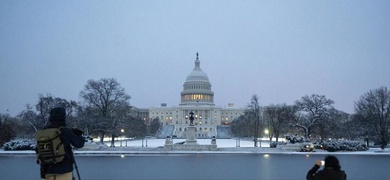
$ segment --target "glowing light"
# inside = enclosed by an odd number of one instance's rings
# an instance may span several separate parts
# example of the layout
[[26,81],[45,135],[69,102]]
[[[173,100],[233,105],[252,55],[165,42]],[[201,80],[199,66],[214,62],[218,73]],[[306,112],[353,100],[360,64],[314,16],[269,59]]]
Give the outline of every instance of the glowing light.
[[267,158],[269,157],[269,154],[264,154],[264,157]]
[[264,132],[267,136],[269,134],[269,130],[267,129],[266,128]]
[[126,156],[122,154],[121,153],[121,158],[124,158]]
[[311,156],[307,154],[306,157],[310,157]]

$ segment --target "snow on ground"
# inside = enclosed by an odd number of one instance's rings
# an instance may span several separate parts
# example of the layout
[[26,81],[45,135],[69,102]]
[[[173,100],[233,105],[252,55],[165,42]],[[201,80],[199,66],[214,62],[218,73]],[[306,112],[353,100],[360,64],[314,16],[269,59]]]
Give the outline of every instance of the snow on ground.
[[[124,141],[126,140],[120,141],[116,141],[115,144],[116,147],[121,147],[121,143],[122,143],[122,147],[125,147],[127,142],[127,147],[146,147],[146,143],[148,148],[149,147],[157,147],[164,146],[165,142],[165,139],[146,139],[144,140],[132,140]],[[239,141],[235,139],[218,139],[216,140],[217,144],[217,147],[221,148],[234,147],[239,144],[240,147],[254,147],[254,145],[253,141],[247,140],[239,140]],[[211,144],[211,139],[197,139],[198,144],[202,145]],[[178,143],[183,142],[186,140],[184,139],[173,139],[173,143]],[[264,142],[261,143],[261,147],[269,147],[269,142],[262,141]],[[106,142],[107,145],[110,145],[110,142]]]
[[[232,152],[237,153],[278,153],[297,154],[301,153],[308,154],[306,153],[325,154],[374,154],[379,155],[381,154],[390,155],[390,149],[381,150],[380,148],[371,148],[367,151],[345,152],[325,152],[327,151],[307,152],[282,151],[278,148],[270,148],[269,141],[261,141],[261,148],[254,148],[254,144],[253,141],[240,139],[241,140],[233,139],[217,139],[216,142],[219,150],[212,152],[213,153],[228,153]],[[165,153],[169,152],[180,153],[188,153],[194,151],[166,151],[162,148],[165,143],[165,139],[145,139],[141,140],[123,140],[115,141],[115,148],[109,148],[110,142],[105,142],[107,146],[101,149],[90,150],[87,148],[81,149],[76,151],[76,153],[83,154],[95,154],[128,153]],[[35,154],[35,151],[5,151],[2,149],[0,149],[0,154],[6,155],[7,154],[13,155],[22,154]],[[198,144],[202,145],[211,144],[211,139],[197,139]],[[177,143],[184,142],[186,139],[173,139],[173,143]],[[196,151],[196,153],[211,153],[210,151]]]

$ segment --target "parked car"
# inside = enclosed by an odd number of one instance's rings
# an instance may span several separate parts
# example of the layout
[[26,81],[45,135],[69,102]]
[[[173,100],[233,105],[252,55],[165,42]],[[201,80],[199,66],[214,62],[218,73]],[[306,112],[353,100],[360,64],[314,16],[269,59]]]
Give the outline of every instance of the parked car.
[[300,147],[300,151],[303,152],[315,152],[315,150],[314,145],[310,143],[307,143],[305,144]]

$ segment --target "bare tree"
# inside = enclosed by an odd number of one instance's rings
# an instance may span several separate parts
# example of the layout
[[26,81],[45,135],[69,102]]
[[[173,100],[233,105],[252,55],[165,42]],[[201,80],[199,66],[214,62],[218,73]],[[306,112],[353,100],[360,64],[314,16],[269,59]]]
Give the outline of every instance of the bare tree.
[[75,110],[77,109],[78,105],[78,103],[74,101],[69,101],[65,99],[57,97],[54,97],[50,94],[46,94],[48,95],[44,96],[40,93],[38,102],[35,107],[38,113],[38,119],[39,119],[36,127],[37,129],[44,128],[44,127],[48,120],[51,109],[55,108],[56,107],[62,107],[66,109],[67,121],[70,125],[74,125],[73,122],[75,114]]
[[131,97],[125,93],[125,89],[121,87],[119,83],[115,79],[111,78],[104,78],[97,81],[95,80],[89,80],[85,86],[83,91],[80,92],[80,96],[81,96],[88,107],[90,112],[94,112],[94,122],[90,125],[93,131],[97,131],[100,135],[100,142],[103,143],[103,139],[106,133],[111,134],[112,140],[113,141],[118,131],[123,127],[123,122],[125,117],[129,115],[130,105],[129,101]]
[[26,122],[27,123],[36,131],[39,129],[36,127],[43,126],[39,124],[39,119],[37,114],[33,111],[33,107],[30,106],[32,105],[27,104],[26,107],[26,109],[21,112],[18,116],[21,120],[22,122]]
[[276,139],[276,142],[278,142],[278,139],[281,134],[286,132],[289,126],[288,121],[290,117],[290,111],[289,106],[285,105],[287,104],[284,104],[280,105],[271,105],[266,107],[264,113],[267,120],[270,142],[272,139],[274,135]]
[[253,135],[254,147],[257,147],[258,138],[260,134],[261,116],[261,109],[259,103],[259,98],[257,95],[253,95],[250,103],[248,106],[249,115],[250,115],[253,121],[253,130],[254,128]]
[[334,108],[330,108],[328,111],[327,115],[323,118],[321,122],[318,126],[314,127],[322,139],[329,138],[329,137],[336,138],[346,138],[349,127],[345,127],[345,125],[350,119],[350,115],[347,113],[341,111]]
[[363,119],[373,125],[373,129],[374,129],[376,133],[380,143],[381,149],[384,149],[387,145],[389,140],[390,118],[390,91],[388,91],[387,87],[381,87],[377,89],[371,90],[360,97],[359,101],[355,103],[355,110],[356,114],[360,115]]
[[328,114],[329,109],[333,108],[332,103],[333,105],[334,101],[326,98],[325,95],[320,95],[314,94],[310,96],[307,96],[309,95],[303,96],[301,100],[295,102],[296,107],[297,107],[304,117],[298,118],[300,119],[295,119],[295,126],[303,129],[305,133],[306,138],[310,139],[312,128],[317,125],[321,124]]
[[34,133],[38,130],[38,128],[43,126],[43,123],[41,126],[38,116],[34,110],[33,111],[33,107],[28,104],[24,107],[26,107],[26,109],[19,113],[17,117],[18,121],[17,122],[17,133],[18,137],[29,138],[30,138],[34,137]]
[[243,115],[241,115],[237,118],[232,121],[231,129],[233,134],[238,137],[249,137],[253,135],[254,134],[253,121],[249,112],[250,111],[245,111]]
[[268,136],[270,140],[271,141],[275,133],[276,136],[275,130],[277,133],[278,129],[278,108],[279,107],[272,104],[268,106],[266,106],[264,111],[265,119],[265,125],[267,126],[268,132]]

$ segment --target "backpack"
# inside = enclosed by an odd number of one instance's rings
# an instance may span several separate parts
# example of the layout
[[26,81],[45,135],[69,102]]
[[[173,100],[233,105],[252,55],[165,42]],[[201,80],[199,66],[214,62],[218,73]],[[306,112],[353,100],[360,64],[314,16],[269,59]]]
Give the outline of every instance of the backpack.
[[65,154],[65,150],[64,145],[60,137],[61,133],[60,128],[48,128],[50,129],[45,129],[37,131],[35,137],[37,144],[36,149],[37,147],[37,157],[39,162],[43,165],[53,165],[62,162],[64,158]]

